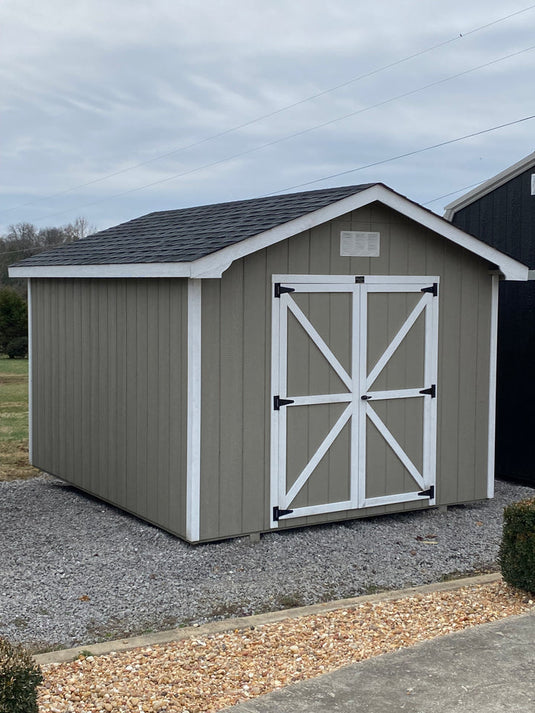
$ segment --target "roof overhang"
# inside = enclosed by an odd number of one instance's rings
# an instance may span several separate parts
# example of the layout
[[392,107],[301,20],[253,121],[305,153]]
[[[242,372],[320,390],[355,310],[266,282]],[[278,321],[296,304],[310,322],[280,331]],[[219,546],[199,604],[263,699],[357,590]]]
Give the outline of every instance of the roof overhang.
[[220,278],[234,261],[374,202],[379,202],[387,206],[496,266],[506,279],[523,281],[528,279],[528,267],[454,226],[446,220],[381,184],[377,184],[329,205],[224,248],[192,262],[37,266],[16,266],[9,268],[9,277],[30,278],[152,278],[157,277]]
[[456,212],[484,196],[532,167],[535,167],[535,151],[513,165],[484,182],[474,189],[453,201],[445,207],[444,218],[449,221],[451,221]]

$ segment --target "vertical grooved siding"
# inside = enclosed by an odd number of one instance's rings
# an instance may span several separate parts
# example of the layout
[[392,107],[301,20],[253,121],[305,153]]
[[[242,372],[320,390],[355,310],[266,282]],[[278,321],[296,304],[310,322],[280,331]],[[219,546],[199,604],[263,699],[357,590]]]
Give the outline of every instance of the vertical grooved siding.
[[[219,280],[206,280],[203,285],[202,311],[202,351],[201,540],[215,539],[269,529],[270,435],[271,392],[271,278],[273,274],[440,275],[437,479],[437,503],[446,504],[486,498],[491,280],[486,262],[384,206],[374,204],[293,237],[234,263]],[[339,256],[340,230],[380,231],[381,253],[379,258],[352,258]],[[280,528],[424,507],[425,501],[307,517],[279,523]]]
[[186,465],[186,418],[187,288],[185,280],[96,280],[32,280],[33,335],[34,462],[36,466],[166,529],[180,535],[185,536]]
[[[535,399],[535,382],[531,377],[535,352],[535,282],[508,282],[500,284],[496,431],[496,474],[500,477],[522,480],[529,485],[535,485],[535,473],[533,467],[532,441],[535,428],[535,411],[528,406],[519,408],[519,393],[524,404],[531,405]],[[452,223],[529,266],[535,269],[535,198],[531,190],[531,178],[535,168],[531,167],[457,211],[452,218]]]

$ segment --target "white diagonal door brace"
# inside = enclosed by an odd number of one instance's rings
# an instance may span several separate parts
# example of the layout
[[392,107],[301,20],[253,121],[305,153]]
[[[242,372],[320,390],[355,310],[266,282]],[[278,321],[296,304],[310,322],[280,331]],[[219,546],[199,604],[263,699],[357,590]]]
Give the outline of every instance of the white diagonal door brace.
[[430,302],[432,298],[429,294],[424,294],[412,311],[407,319],[393,339],[383,354],[377,362],[367,377],[365,390],[368,391],[406,336],[422,312]]
[[333,427],[303,470],[298,477],[288,492],[283,495],[282,500],[284,508],[288,507],[297,495],[328,450],[351,416],[352,410],[351,404],[349,404],[338,419]]
[[[361,447],[360,457],[363,470],[366,471],[366,424],[368,417],[422,492],[434,482],[436,442],[436,402],[434,398],[436,389],[437,367],[437,358],[436,345],[438,341],[437,322],[437,302],[434,294],[426,290],[368,375],[364,366],[363,380],[366,385],[365,393],[361,397],[363,412]],[[422,473],[415,465],[405,451],[373,408],[373,401],[412,398],[422,398],[430,392],[430,385],[433,389],[433,396],[424,400],[423,429],[423,446]],[[423,311],[425,320],[424,336],[424,383],[421,388],[369,391],[370,388],[384,369]],[[371,498],[366,497],[365,477],[359,483],[361,506],[380,505],[392,502],[401,502],[401,495],[388,495]],[[420,498],[420,492],[404,493],[406,501]],[[430,503],[434,502],[434,495],[430,494]],[[376,287],[369,291],[377,291]]]
[[422,490],[425,486],[425,482],[422,475],[415,466],[389,430],[368,402],[366,404],[366,413],[377,429],[416,482]]
[[[420,500],[422,496],[428,496],[430,505],[434,503],[434,492],[436,449],[436,386],[438,330],[438,309],[437,290],[439,278],[404,276],[368,276],[364,277],[291,275],[274,277],[284,288],[275,292],[273,304],[273,343],[272,376],[274,407],[272,419],[272,526],[276,528],[278,519],[306,516],[372,506]],[[348,390],[348,392],[298,395],[288,394],[288,310]],[[293,298],[292,292],[310,294],[347,293],[351,295],[352,312],[350,338],[352,353],[350,375]],[[287,482],[287,462],[288,452],[287,409],[294,407],[313,407],[321,404],[347,404],[336,420],[290,486]],[[310,504],[292,505],[348,423],[350,427],[350,482],[347,500]],[[367,373],[368,293],[412,293],[420,298],[371,370]],[[368,497],[366,493],[367,463],[367,425],[373,423],[378,433],[399,460],[414,482],[414,490]],[[423,411],[423,456],[421,472],[375,410],[373,401],[422,398],[426,395]],[[369,391],[423,312],[425,316],[424,336],[424,373],[421,387],[406,388],[402,382],[397,389]]]
[[[345,425],[352,415],[352,409],[350,404],[345,409],[305,467],[296,479],[288,492],[286,492],[286,487],[282,487],[279,497],[282,509],[288,507],[306,483]],[[288,293],[284,293],[280,295],[281,302],[280,306],[282,312],[290,311],[348,389],[352,391],[352,379],[307,317]],[[290,397],[294,406],[303,406],[317,404],[350,402],[353,398],[352,393],[297,396]],[[287,317],[285,316],[283,321],[287,325]]]
[[317,331],[292,298],[287,293],[280,296],[286,304],[288,308],[294,315],[297,320],[301,325],[343,382],[350,391],[352,388],[352,380],[331,350]]

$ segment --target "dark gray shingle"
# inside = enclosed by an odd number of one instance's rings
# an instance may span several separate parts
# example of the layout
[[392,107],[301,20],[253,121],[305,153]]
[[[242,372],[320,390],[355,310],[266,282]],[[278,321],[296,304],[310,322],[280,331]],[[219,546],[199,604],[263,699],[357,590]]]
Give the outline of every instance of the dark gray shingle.
[[18,262],[17,266],[89,265],[104,264],[190,262],[314,211],[361,191],[375,184],[364,184],[246,200],[151,213],[102,231],[77,242],[35,255]]

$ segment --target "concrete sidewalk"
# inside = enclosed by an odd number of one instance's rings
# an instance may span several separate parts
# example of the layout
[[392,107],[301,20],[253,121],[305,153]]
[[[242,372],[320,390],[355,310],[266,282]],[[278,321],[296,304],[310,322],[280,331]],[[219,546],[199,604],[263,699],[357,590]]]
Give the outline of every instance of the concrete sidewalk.
[[304,681],[227,709],[233,713],[387,713],[394,711],[409,713],[518,713],[535,713],[535,611],[434,639],[416,646],[370,659],[308,681]]

